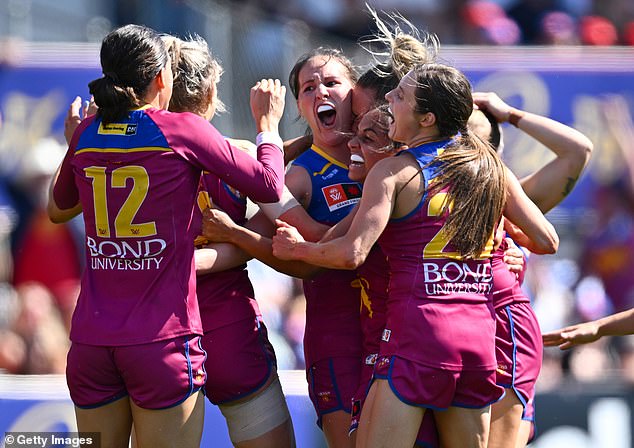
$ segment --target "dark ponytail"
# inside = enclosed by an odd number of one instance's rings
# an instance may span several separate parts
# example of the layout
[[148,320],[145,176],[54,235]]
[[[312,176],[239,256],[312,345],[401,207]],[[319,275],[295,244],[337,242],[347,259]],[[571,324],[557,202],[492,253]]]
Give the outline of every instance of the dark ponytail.
[[158,33],[147,27],[136,25],[126,25],[111,32],[103,40],[100,53],[101,64],[104,77],[89,82],[89,89],[99,109],[97,114],[102,117],[104,122],[112,122],[125,116],[128,110],[143,105],[143,97],[152,81],[168,61],[167,51]]

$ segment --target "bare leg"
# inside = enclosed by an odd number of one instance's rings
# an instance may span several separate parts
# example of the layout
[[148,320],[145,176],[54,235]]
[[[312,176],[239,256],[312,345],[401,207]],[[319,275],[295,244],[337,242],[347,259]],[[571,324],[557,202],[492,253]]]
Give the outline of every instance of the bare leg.
[[204,412],[204,397],[201,392],[197,392],[179,405],[167,409],[157,410],[149,410],[138,407],[134,403],[130,403],[133,417],[138,448],[199,448],[202,436]]
[[363,448],[367,446],[367,440],[369,428],[368,426],[370,419],[371,408],[372,409],[376,394],[376,388],[373,383],[369,391],[362,409],[360,417],[359,426],[355,432],[356,438],[355,443],[355,447]]
[[351,414],[342,410],[326,414],[322,418],[322,428],[329,448],[351,448],[354,446],[352,440],[348,435],[351,421]]
[[528,443],[531,433],[533,429],[533,422],[525,420],[522,420],[520,424],[519,432],[517,437],[516,442],[515,448],[524,448]]
[[290,417],[287,421],[263,435],[254,439],[240,442],[234,446],[237,448],[295,448],[295,440],[293,426]]
[[361,431],[358,435],[357,446],[365,448],[411,448],[415,443],[417,434],[426,409],[405,404],[392,391],[387,380],[377,379],[373,384],[363,409],[359,426]]
[[490,418],[490,406],[479,409],[471,409],[456,407],[451,407],[444,411],[437,411],[434,414],[439,432],[441,444],[444,448],[486,448],[489,434]]
[[82,409],[75,406],[75,411],[78,429],[81,432],[101,432],[101,448],[127,448],[129,443],[132,420],[129,398],[127,396],[103,406],[91,409]]
[[519,434],[523,406],[515,393],[511,390],[507,389],[504,398],[491,406],[491,421],[488,448],[515,448],[517,439]]

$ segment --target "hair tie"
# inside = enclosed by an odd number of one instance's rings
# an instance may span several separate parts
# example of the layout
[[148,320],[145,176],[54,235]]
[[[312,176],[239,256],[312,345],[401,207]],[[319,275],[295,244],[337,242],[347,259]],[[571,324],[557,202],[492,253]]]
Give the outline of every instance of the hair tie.
[[107,72],[103,72],[104,77],[111,81],[113,84],[118,85],[120,84],[120,81],[116,73],[109,71],[105,71]]

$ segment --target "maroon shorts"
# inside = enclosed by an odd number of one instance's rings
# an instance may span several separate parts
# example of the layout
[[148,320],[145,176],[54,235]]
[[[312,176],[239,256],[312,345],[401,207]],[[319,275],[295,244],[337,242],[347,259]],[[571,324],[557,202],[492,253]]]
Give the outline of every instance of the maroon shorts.
[[319,361],[307,369],[307,376],[309,395],[318,416],[317,424],[321,428],[323,415],[341,410],[351,414],[351,405],[353,396],[358,388],[361,371],[361,363],[358,357],[336,357]]
[[[358,428],[361,412],[369,391],[373,374],[374,368],[378,355],[370,355],[365,358],[362,368],[360,385],[353,399],[350,433]],[[423,418],[416,440],[415,446],[426,448],[440,448],[439,437],[432,410],[427,410]]]
[[214,404],[220,404],[240,399],[257,391],[267,382],[276,364],[276,359],[273,347],[269,341],[266,327],[259,317],[249,318],[206,332],[202,339],[202,344],[207,354],[205,365],[208,379],[205,388],[206,394],[210,402]]
[[542,364],[543,348],[540,328],[536,317],[529,303],[516,303],[496,310],[496,355],[498,367],[496,373],[496,380],[497,384],[507,389],[513,390],[524,407],[523,420],[534,421],[534,406],[535,386]]
[[426,448],[440,448],[440,441],[434,416],[433,411],[429,409],[425,412],[414,446]]
[[371,383],[374,371],[374,367],[378,354],[372,354],[365,357],[363,364],[361,368],[360,379],[358,387],[353,397],[352,402],[350,433],[357,429],[359,424],[361,411],[367,397]]
[[435,410],[444,410],[452,406],[470,408],[483,408],[501,399],[504,395],[504,389],[495,383],[495,370],[469,370],[455,371],[433,368],[395,356],[380,356],[375,366],[374,379],[387,379],[393,392],[400,400],[409,405],[423,407]]
[[151,343],[118,347],[98,346],[72,343],[67,359],[66,377],[72,401],[79,408],[95,408],[112,402],[127,395],[138,406],[145,409],[163,409],[178,405],[194,393],[203,387],[206,379],[204,364],[206,355],[201,345],[199,336],[189,335]]

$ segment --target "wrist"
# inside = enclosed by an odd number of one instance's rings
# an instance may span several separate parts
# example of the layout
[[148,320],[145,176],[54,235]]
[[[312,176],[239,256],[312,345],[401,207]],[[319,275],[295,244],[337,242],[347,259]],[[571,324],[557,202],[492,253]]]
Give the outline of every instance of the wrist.
[[298,261],[309,262],[310,258],[310,245],[305,241],[299,241],[294,244],[293,253],[293,258]]
[[273,132],[277,133],[279,126],[279,121],[271,118],[264,116],[257,120],[256,121],[256,126],[257,132]]
[[272,130],[261,131],[257,134],[256,139],[256,146],[258,147],[264,143],[268,143],[272,144],[276,146],[283,151],[283,142],[276,129]]
[[519,123],[519,120],[524,117],[525,114],[526,113],[522,111],[514,108],[510,108],[508,117],[507,121],[512,125],[517,128]]

